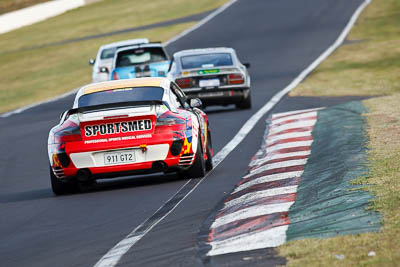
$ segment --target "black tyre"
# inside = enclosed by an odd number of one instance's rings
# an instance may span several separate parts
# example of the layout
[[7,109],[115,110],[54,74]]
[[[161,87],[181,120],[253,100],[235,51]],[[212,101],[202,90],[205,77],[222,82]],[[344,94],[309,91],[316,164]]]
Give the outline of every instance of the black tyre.
[[208,133],[207,136],[207,152],[206,150],[207,155],[207,159],[205,163],[205,167],[207,172],[213,169],[213,164],[211,152],[211,148],[212,146],[210,133]]
[[51,167],[50,168],[50,177],[52,190],[55,195],[62,195],[69,194],[77,192],[77,188],[78,190],[76,183],[69,182],[69,183],[61,181],[55,176]]
[[193,164],[188,170],[183,173],[183,176],[187,178],[200,178],[204,177],[206,173],[206,169],[203,151],[201,145],[201,141],[199,137],[199,141],[197,147],[195,158],[195,160]]
[[251,97],[250,92],[247,97],[248,98],[244,98],[241,103],[236,104],[236,107],[242,109],[250,109],[251,107]]

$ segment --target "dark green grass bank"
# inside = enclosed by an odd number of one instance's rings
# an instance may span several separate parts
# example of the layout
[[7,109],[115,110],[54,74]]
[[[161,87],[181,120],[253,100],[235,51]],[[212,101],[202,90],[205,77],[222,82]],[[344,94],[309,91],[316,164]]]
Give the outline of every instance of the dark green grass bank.
[[311,154],[305,168],[298,190],[298,195],[295,203],[289,211],[290,225],[287,234],[287,240],[293,240],[307,238],[324,238],[338,235],[355,234],[378,231],[381,225],[381,219],[378,213],[369,209],[370,202],[373,197],[369,192],[362,190],[360,186],[352,184],[353,180],[368,174],[367,159],[367,139],[365,135],[366,118],[361,115],[367,111],[360,101],[344,104],[318,111],[318,120],[313,132],[314,141],[311,147]]

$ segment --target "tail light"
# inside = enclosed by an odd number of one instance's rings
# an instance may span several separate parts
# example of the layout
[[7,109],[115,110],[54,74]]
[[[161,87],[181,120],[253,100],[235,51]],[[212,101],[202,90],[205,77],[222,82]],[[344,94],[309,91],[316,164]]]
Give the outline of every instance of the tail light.
[[240,84],[244,83],[244,77],[240,74],[229,74],[228,77],[228,84]]
[[112,80],[119,80],[119,78],[118,74],[114,71],[112,76]]
[[192,83],[192,79],[190,78],[180,78],[182,79],[177,79],[176,82],[180,88],[190,88]]
[[56,135],[55,138],[55,143],[62,143],[78,141],[82,141],[82,137],[81,134],[72,134],[64,133],[64,132],[59,135]]
[[172,130],[175,131],[186,130],[186,122],[185,120],[167,113],[163,114],[157,118],[156,125],[156,133],[168,132]]
[[79,124],[77,124],[69,120],[65,121],[60,130],[55,133],[54,136],[54,143],[58,144],[62,144],[68,142],[82,141],[82,138]]

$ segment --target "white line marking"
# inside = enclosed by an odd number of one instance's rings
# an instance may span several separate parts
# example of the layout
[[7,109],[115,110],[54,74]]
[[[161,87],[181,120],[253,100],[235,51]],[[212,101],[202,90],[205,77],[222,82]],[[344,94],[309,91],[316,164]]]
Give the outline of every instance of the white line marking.
[[307,161],[307,159],[301,159],[297,160],[290,160],[279,162],[268,164],[256,169],[257,170],[249,171],[251,172],[243,177],[244,179],[255,175],[264,171],[273,169],[289,167],[294,166],[305,165]]
[[251,162],[249,166],[252,167],[258,166],[263,164],[271,160],[279,159],[284,158],[298,156],[305,156],[310,155],[311,151],[309,150],[305,150],[307,151],[302,151],[286,153],[269,153],[267,156],[267,157],[255,160]]
[[84,0],[58,0],[56,1],[50,1],[14,11],[0,15],[0,34],[6,33],[22,27],[30,25],[64,13],[67,11],[86,5]]
[[245,206],[247,202],[248,203],[257,199],[283,194],[296,193],[298,185],[294,185],[292,186],[281,187],[258,191],[257,191],[249,193],[237,198],[235,198],[227,202],[225,202],[223,210],[239,204],[243,206]]
[[208,256],[212,256],[243,251],[247,251],[264,248],[271,247],[276,247],[283,244],[286,239],[286,232],[288,228],[288,225],[284,225],[269,229],[264,231],[254,232],[247,233],[230,238],[220,241],[214,241],[209,244],[213,247],[207,254]]
[[282,131],[300,128],[306,127],[310,127],[315,125],[316,121],[315,118],[314,120],[298,121],[281,125],[279,126],[272,127],[270,130],[269,135],[272,135],[278,133]]
[[279,124],[284,123],[291,120],[311,120],[316,118],[312,118],[317,116],[317,112],[310,112],[308,113],[304,113],[297,115],[290,116],[277,119],[271,121],[271,125],[273,126]]
[[286,179],[292,178],[296,178],[301,177],[304,171],[296,171],[292,172],[287,172],[274,174],[263,176],[260,177],[242,184],[236,188],[232,194],[236,193],[254,185],[268,182]]
[[284,203],[273,204],[263,205],[258,205],[247,208],[225,215],[221,217],[217,218],[211,226],[211,228],[216,228],[223,225],[236,221],[248,218],[276,213],[280,212],[284,212],[288,211],[291,206],[294,202],[288,202]]
[[272,137],[267,137],[266,145],[268,146],[273,144],[277,142],[282,140],[295,138],[304,137],[308,137],[312,136],[312,132],[310,131],[305,131],[301,132],[295,132],[287,133],[279,135],[271,136]]
[[[247,135],[254,127],[259,120],[268,112],[289,92],[294,88],[325,59],[342,43],[355,22],[357,18],[366,5],[370,3],[370,0],[366,0],[357,10],[345,28],[335,42],[308,67],[286,87],[275,95],[259,110],[253,115],[249,119],[230,142],[220,151],[216,155],[213,159],[216,168],[227,156]],[[123,255],[116,256],[117,260],[109,261],[106,265],[101,259],[95,266],[109,266],[107,267],[115,266]],[[278,236],[279,227],[275,227],[271,232],[276,238],[273,244],[277,244],[276,240],[280,240]],[[183,198],[186,198],[208,175],[198,181],[200,182]],[[133,240],[132,246],[138,242],[145,234],[141,234],[137,239]],[[165,216],[152,225],[145,233],[149,231],[162,220]],[[102,259],[113,254],[112,248]],[[179,201],[171,210],[171,212],[179,205]],[[283,229],[284,236],[283,243],[285,240],[285,236],[287,225],[284,231]],[[268,239],[268,231],[264,231]],[[243,244],[239,242],[242,250],[243,250]],[[228,3],[232,4],[236,2],[235,0]],[[265,243],[262,247],[269,247]],[[135,234],[135,229],[134,231],[130,234]],[[261,240],[266,239],[264,236]],[[212,249],[209,253],[213,253]],[[165,204],[159,208],[161,209]],[[120,241],[124,243],[124,240]],[[247,247],[251,249],[250,246]]]

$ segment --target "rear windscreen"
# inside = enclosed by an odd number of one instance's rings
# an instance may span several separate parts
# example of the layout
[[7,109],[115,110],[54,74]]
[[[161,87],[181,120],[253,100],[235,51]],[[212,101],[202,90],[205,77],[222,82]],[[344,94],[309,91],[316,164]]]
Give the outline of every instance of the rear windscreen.
[[146,64],[150,64],[148,63],[163,61],[168,60],[166,55],[161,47],[150,47],[146,48],[142,48],[132,49],[124,51],[118,53],[116,61],[116,67],[123,67],[135,65]]
[[118,49],[123,48],[130,46],[132,46],[132,44],[128,44],[126,45],[119,46],[117,47],[113,47],[105,49],[101,52],[101,54],[100,58],[103,59],[108,59],[113,58],[115,53]]
[[233,65],[232,58],[230,53],[216,53],[212,54],[203,54],[197,55],[185,56],[181,58],[181,64],[183,69],[200,68],[209,68],[223,66],[229,66]]
[[102,59],[106,59],[113,58],[116,50],[118,48],[114,47],[112,48],[104,49],[101,54],[100,58]]
[[78,101],[78,107],[85,107],[97,105],[107,104],[111,104],[124,102],[137,101],[149,101],[156,100],[161,101],[163,97],[164,89],[160,87],[135,87],[131,88],[122,88],[103,91],[93,93],[84,95],[81,96]]

